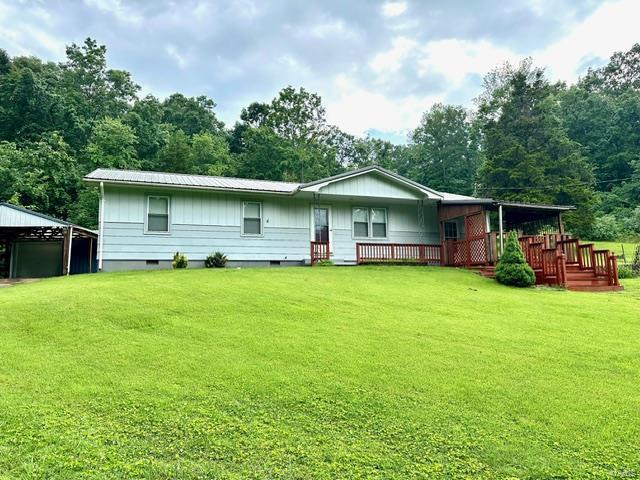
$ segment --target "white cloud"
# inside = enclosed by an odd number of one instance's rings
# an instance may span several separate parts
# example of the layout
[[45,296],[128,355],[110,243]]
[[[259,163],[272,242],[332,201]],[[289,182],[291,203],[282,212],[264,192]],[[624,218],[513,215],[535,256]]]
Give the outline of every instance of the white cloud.
[[132,9],[122,3],[121,0],[84,0],[87,6],[94,7],[103,12],[112,14],[115,18],[124,23],[136,24],[138,25],[142,23],[143,17]]
[[187,56],[179,51],[176,46],[170,44],[165,47],[165,51],[167,55],[173,59],[181,69],[185,68],[191,63]]
[[391,49],[385,52],[375,55],[369,64],[373,71],[377,73],[391,72],[396,71],[402,66],[402,64],[409,54],[417,45],[415,41],[405,37],[398,37],[393,40]]
[[621,0],[621,1],[605,3],[597,9],[583,21],[572,28],[566,36],[548,47],[532,54],[536,64],[549,67],[549,74],[554,78],[569,81],[575,81],[580,73],[578,68],[587,60],[596,57],[606,60],[615,51],[626,51],[636,42],[640,40],[638,36],[638,20],[640,16],[640,2],[636,0]]
[[363,135],[367,130],[374,129],[387,132],[405,131],[415,128],[422,113],[435,103],[443,99],[439,96],[420,96],[411,95],[399,100],[390,99],[378,92],[366,88],[356,84],[352,78],[346,75],[338,75],[334,81],[336,95],[327,101],[327,118],[330,123],[338,125],[347,132],[356,135]]
[[435,72],[443,75],[448,81],[451,88],[460,86],[468,75],[473,74],[483,75],[495,66],[506,61],[516,62],[520,57],[509,49],[496,46],[487,41],[472,42],[464,40],[452,39],[447,39],[427,43],[422,49],[421,59],[419,63],[419,71],[421,75]]
[[406,11],[407,7],[406,2],[402,1],[391,1],[383,4],[382,7],[382,14],[387,17],[394,17],[398,16],[402,14]]

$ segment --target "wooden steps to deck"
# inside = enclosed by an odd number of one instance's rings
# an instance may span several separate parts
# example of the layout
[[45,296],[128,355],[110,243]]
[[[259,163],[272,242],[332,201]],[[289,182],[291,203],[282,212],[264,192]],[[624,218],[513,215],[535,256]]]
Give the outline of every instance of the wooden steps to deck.
[[[548,248],[548,241],[542,241],[537,237],[521,237],[519,240],[527,261],[534,270],[536,277],[536,284],[543,285],[556,285],[574,291],[618,291],[623,289],[618,280],[617,261],[614,255],[607,250],[594,250],[593,244],[580,244],[578,239],[559,239],[553,248]],[[495,265],[486,265],[478,268],[479,272],[485,277],[495,278]]]

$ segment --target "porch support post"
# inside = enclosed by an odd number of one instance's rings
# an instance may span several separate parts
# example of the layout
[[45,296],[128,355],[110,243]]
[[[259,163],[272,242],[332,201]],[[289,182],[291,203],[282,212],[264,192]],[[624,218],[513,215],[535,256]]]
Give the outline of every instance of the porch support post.
[[504,245],[503,224],[503,208],[502,204],[499,204],[498,209],[499,234],[500,242],[500,254],[501,256],[504,250]]
[[561,235],[565,234],[564,233],[564,225],[562,219],[562,213],[560,212],[558,212],[557,216],[558,226],[558,230]]
[[93,264],[92,260],[93,252],[93,238],[89,236],[89,246],[88,269],[88,273],[94,273],[92,272]]
[[71,260],[72,250],[73,232],[73,228],[71,225],[66,232],[66,248],[67,246],[66,256],[65,275],[69,276],[70,272]]

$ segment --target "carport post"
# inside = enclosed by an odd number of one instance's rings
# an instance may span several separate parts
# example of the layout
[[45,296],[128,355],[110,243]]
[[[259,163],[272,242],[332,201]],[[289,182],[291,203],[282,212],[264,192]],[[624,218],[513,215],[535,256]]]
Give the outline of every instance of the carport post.
[[70,226],[67,231],[67,237],[68,235],[67,242],[68,248],[67,252],[67,256],[66,273],[67,277],[70,273],[71,259],[72,250],[73,232],[73,226]]

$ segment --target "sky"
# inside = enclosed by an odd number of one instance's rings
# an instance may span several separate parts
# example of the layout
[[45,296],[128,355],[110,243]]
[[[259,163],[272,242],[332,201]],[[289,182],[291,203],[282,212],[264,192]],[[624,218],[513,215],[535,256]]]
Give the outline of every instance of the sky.
[[329,122],[354,135],[369,135],[402,144],[423,113],[438,101],[471,107],[473,98],[480,94],[483,74],[506,61],[515,63],[530,55],[537,66],[545,67],[551,80],[575,81],[590,66],[602,66],[613,52],[627,50],[640,39],[637,21],[640,16],[640,0],[429,0],[307,0],[303,1],[265,0],[0,0],[0,46],[11,55],[34,55],[47,60],[64,61],[66,44],[83,42],[89,36],[106,45],[109,67],[130,71],[144,94],[150,93],[162,98],[174,92],[211,97],[217,104],[216,113],[229,127],[238,119],[241,109],[254,101],[269,101],[285,86],[303,87],[322,96]]

